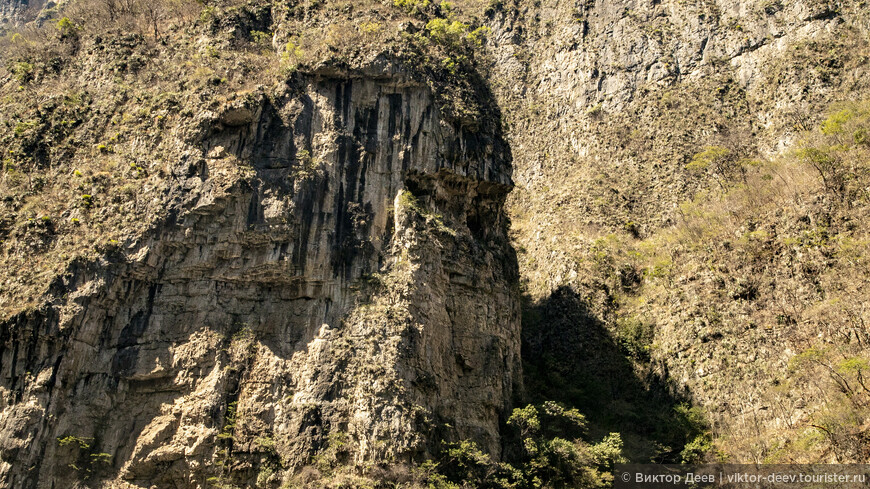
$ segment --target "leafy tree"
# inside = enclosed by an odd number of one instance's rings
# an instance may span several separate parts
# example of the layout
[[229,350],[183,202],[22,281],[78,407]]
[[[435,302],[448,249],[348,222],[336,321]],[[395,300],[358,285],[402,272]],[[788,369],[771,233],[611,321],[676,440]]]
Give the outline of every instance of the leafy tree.
[[509,463],[496,463],[473,442],[467,440],[448,446],[436,470],[429,472],[428,483],[435,488],[465,487],[486,488],[596,488],[609,486],[612,481],[612,471],[615,464],[625,462],[622,452],[623,444],[619,433],[611,433],[598,443],[591,445],[580,439],[585,430],[585,417],[575,409],[568,409],[554,402],[546,402],[539,406],[531,405],[515,409],[507,423],[516,429],[519,436],[518,456]]

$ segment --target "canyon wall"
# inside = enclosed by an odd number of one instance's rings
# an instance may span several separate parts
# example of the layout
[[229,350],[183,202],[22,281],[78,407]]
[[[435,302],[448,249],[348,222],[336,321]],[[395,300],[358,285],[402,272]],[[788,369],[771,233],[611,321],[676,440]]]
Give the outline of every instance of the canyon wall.
[[[711,426],[718,456],[737,462],[863,460],[862,450],[836,448],[839,438],[856,440],[866,435],[863,415],[850,414],[856,422],[833,422],[835,408],[794,372],[801,353],[815,349],[847,358],[864,355],[867,295],[857,291],[865,279],[836,242],[859,241],[857,256],[868,256],[864,233],[854,226],[866,216],[867,198],[863,191],[833,195],[804,151],[826,153],[842,141],[844,169],[857,188],[866,186],[866,154],[851,133],[857,131],[861,103],[870,96],[870,17],[864,3],[851,1],[581,1],[545,0],[538,2],[493,2],[486,13],[491,33],[493,84],[503,110],[515,161],[516,188],[507,201],[527,302],[546,317],[561,316],[565,331],[552,331],[559,320],[537,324],[533,315],[523,328],[529,352],[560,348],[579,331],[603,324],[615,348],[630,358],[640,379],[664,378],[669,389],[700,407]],[[563,400],[600,410],[610,429],[628,434],[643,407],[620,393],[616,383],[591,374],[577,396]],[[553,360],[529,357],[544,372],[559,372],[565,379],[607,369],[607,345],[587,345],[587,351]],[[645,432],[636,439],[634,457],[657,457],[662,450]],[[567,297],[594,320],[581,321],[557,309]],[[831,121],[854,117],[855,128],[839,130]],[[534,330],[554,337],[552,345],[537,346]],[[827,236],[811,246],[802,235]],[[549,395],[562,395],[561,383],[554,381]],[[829,433],[805,428],[810,424],[828,427]],[[587,391],[606,393],[587,402]],[[811,438],[807,448],[793,440]]]
[[472,438],[497,457],[500,427],[519,388],[519,310],[516,261],[507,240],[503,203],[512,186],[510,152],[500,133],[468,132],[441,120],[430,90],[381,58],[360,74],[328,69],[298,76],[283,94],[255,94],[202,116],[201,154],[178,163],[179,175],[167,199],[170,215],[123,253],[99,263],[76,262],[54,285],[51,303],[12,318],[2,327],[0,440],[3,446],[0,479],[5,487],[58,488],[75,479],[157,484],[161,487],[200,487],[209,479],[250,485],[259,476],[278,483],[284,471],[310,464],[312,456],[331,447],[336,463],[404,463],[432,453],[436,442]]

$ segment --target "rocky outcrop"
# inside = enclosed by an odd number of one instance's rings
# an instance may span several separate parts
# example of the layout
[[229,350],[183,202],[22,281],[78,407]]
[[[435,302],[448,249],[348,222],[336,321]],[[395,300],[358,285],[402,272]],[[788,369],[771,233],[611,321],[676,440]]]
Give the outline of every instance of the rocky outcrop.
[[458,129],[441,119],[431,91],[388,61],[378,60],[366,72],[344,73],[334,70],[298,75],[282,94],[257,92],[214,113],[202,113],[201,154],[179,162],[168,204],[170,217],[128,249],[117,249],[101,263],[77,263],[53,286],[54,296],[39,310],[17,315],[0,329],[0,390],[3,406],[0,415],[0,479],[5,487],[62,487],[74,480],[201,488],[207,479],[271,487],[319,454],[346,464],[402,463],[429,454],[437,441],[473,438],[497,457],[500,426],[519,384],[519,311],[516,262],[507,240],[503,203],[512,186],[510,152],[498,131],[481,133]]

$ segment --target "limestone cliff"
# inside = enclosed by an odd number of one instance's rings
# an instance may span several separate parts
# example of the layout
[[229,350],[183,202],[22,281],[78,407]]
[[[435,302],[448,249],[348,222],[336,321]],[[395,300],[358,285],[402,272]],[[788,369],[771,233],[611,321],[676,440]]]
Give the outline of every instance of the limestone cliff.
[[5,487],[62,487],[70,480],[86,478],[171,487],[202,487],[207,479],[251,485],[259,475],[277,484],[285,471],[310,463],[311,456],[331,444],[339,463],[403,463],[431,453],[436,441],[475,438],[490,452],[499,453],[499,429],[519,382],[519,321],[516,262],[507,240],[503,203],[511,184],[511,154],[499,133],[472,133],[442,121],[429,89],[382,57],[362,72],[327,71],[300,75],[284,94],[253,94],[214,113],[201,114],[201,153],[177,164],[181,170],[168,195],[169,216],[121,254],[97,263],[77,262],[53,285],[50,303],[7,320],[2,329],[1,479]]

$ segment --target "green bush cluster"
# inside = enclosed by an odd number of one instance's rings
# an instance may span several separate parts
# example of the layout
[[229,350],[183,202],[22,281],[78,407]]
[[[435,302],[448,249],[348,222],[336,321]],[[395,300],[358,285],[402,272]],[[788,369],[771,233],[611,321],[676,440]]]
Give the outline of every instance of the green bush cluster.
[[408,13],[413,15],[418,14],[428,8],[430,4],[430,0],[393,0],[393,5],[404,10]]
[[32,64],[24,61],[20,61],[13,64],[10,69],[17,82],[22,85],[32,80],[34,75],[34,68]]
[[630,356],[643,360],[649,359],[649,351],[653,343],[655,332],[654,325],[646,323],[636,318],[621,318],[616,321],[616,326],[615,331],[617,340],[622,349]]
[[724,147],[714,146],[707,146],[704,150],[694,155],[691,161],[686,166],[687,169],[691,171],[704,171],[712,167],[717,167],[729,157],[730,151]]
[[255,44],[263,46],[268,46],[271,42],[272,38],[272,34],[268,32],[258,31],[255,30],[250,32],[252,40]]
[[490,31],[492,30],[485,26],[479,27],[473,30],[469,30],[469,25],[451,18],[436,18],[431,20],[427,23],[425,28],[429,38],[438,44],[449,47],[456,48],[461,47],[464,43],[478,47],[482,45]]
[[507,422],[516,431],[517,441],[514,450],[517,454],[512,460],[505,462],[495,462],[473,442],[467,440],[447,445],[440,461],[436,464],[430,463],[423,466],[427,470],[429,487],[435,489],[450,489],[462,487],[514,489],[535,488],[593,488],[608,487],[612,482],[613,464],[626,462],[622,454],[623,443],[619,434],[611,433],[594,445],[581,440],[585,430],[585,417],[575,409],[568,409],[554,402],[546,402],[540,405],[531,405],[515,409]]
[[745,177],[745,166],[739,162],[735,153],[729,149],[721,146],[707,146],[700,152],[695,154],[685,168],[696,175],[709,174],[719,183],[720,187],[724,189],[735,182],[740,180],[740,176]]

